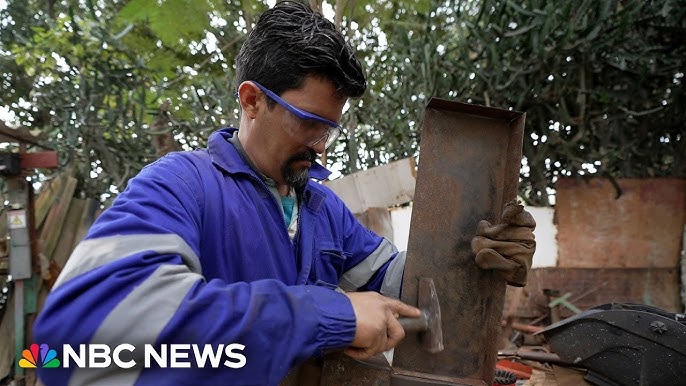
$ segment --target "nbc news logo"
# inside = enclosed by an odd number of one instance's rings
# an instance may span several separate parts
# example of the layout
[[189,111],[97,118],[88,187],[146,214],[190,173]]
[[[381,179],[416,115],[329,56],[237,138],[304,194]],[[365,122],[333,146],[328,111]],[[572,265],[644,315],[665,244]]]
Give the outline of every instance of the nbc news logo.
[[[112,348],[105,344],[80,344],[76,350],[69,344],[62,345],[62,362],[57,357],[57,352],[46,344],[34,344],[28,349],[23,350],[21,358],[18,363],[21,368],[68,368],[72,367],[85,368],[105,368],[113,365],[121,368],[128,369],[138,365],[131,355],[137,348],[130,344],[120,344]],[[142,348],[143,368],[155,367],[166,368],[189,368],[193,365],[202,368],[206,366],[217,368],[222,366],[237,369],[244,367],[248,361],[243,352],[246,346],[237,343],[215,345],[177,344],[162,344],[157,347],[147,344]],[[127,360],[122,359],[122,354]]]
[[60,361],[57,357],[57,353],[54,349],[50,349],[47,344],[43,344],[39,345],[34,343],[35,344],[31,344],[30,349],[23,350],[22,357],[19,361],[19,366],[22,368],[36,368],[40,367],[47,368],[56,368],[60,366]]

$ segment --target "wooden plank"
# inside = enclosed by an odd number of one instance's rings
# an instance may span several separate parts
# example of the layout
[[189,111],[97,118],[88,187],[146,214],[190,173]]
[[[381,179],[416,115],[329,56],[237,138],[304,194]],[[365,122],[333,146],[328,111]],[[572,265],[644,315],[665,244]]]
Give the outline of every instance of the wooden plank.
[[329,187],[342,199],[353,213],[364,213],[367,209],[375,207],[390,207],[407,203],[413,200],[416,177],[416,165],[412,157],[359,172],[325,183]]
[[97,217],[101,212],[100,203],[96,200],[91,198],[87,198],[85,202],[84,207],[81,218],[79,220],[79,226],[75,234],[74,239],[72,245],[72,250],[77,246],[80,241],[84,238],[91,226]]
[[29,144],[45,148],[47,148],[39,142],[47,140],[47,135],[43,132],[41,132],[37,135],[33,135],[29,129],[24,127],[10,127],[6,125],[4,121],[0,120],[0,142],[19,143]]
[[40,239],[43,240],[43,251],[46,256],[51,257],[58,242],[62,227],[64,221],[71,201],[72,201],[78,180],[70,176],[67,176],[63,189],[59,197],[53,205],[40,231]]
[[681,279],[681,288],[680,288],[683,305],[683,309],[682,310],[686,311],[686,224],[684,224],[682,235],[682,247],[680,259]]
[[65,174],[62,174],[44,183],[35,201],[34,208],[35,206],[35,226],[38,230],[42,225],[52,205],[62,192],[64,185]]
[[7,210],[3,210],[0,214],[0,234],[3,235],[7,234],[8,231],[7,226],[8,228],[7,219]]
[[[7,239],[3,238],[0,242],[0,260],[0,275],[5,275],[8,273],[9,265],[9,243]],[[0,212],[0,235],[7,235],[7,210]]]
[[79,230],[86,203],[86,200],[74,198],[71,202],[63,224],[61,233],[53,254],[50,257],[57,265],[60,269],[63,268],[68,258],[71,254],[73,250],[74,240]]
[[3,342],[0,345],[0,380],[8,376],[12,370],[15,358],[15,347],[14,343],[15,339],[14,330],[14,302],[13,297],[5,304],[6,310],[3,317],[0,321],[0,342]]
[[686,222],[686,179],[668,178],[638,179],[618,179],[617,183],[623,193],[618,197],[614,186],[607,179],[592,179],[587,181],[564,178],[556,183],[556,214],[558,233],[558,266],[574,268],[640,268],[649,267],[678,268],[683,226]]
[[[9,260],[10,253],[9,248],[9,243],[7,239],[3,237],[0,241],[0,275],[6,275],[9,271],[10,258]],[[7,211],[3,210],[0,214],[0,235],[7,235]]]
[[584,379],[587,370],[581,369],[570,368],[553,365],[553,370],[557,384],[557,386],[591,386],[592,384],[588,382]]
[[531,377],[521,386],[558,386],[556,381],[555,376],[552,372],[537,370],[533,370]]
[[[10,257],[9,242],[4,236],[0,243],[0,275],[6,275],[9,271]],[[7,235],[7,211],[3,210],[0,214],[0,235]]]
[[46,168],[53,169],[59,167],[58,157],[58,153],[55,151],[44,151],[46,152],[30,153],[22,153],[20,157],[20,165],[21,169],[27,169]]
[[590,386],[592,384],[584,380],[585,370],[556,366],[552,366],[554,370],[550,371],[533,370],[532,376],[521,386]]

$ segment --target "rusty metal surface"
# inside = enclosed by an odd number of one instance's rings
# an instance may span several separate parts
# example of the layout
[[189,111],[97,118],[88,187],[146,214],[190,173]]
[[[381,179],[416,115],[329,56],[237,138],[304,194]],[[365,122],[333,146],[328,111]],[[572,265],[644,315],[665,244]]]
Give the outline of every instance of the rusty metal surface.
[[388,386],[391,382],[391,368],[383,355],[378,355],[368,360],[362,361],[355,360],[343,354],[333,354],[325,357],[320,384],[324,386],[357,386],[361,385],[380,386]]
[[362,385],[381,386],[399,386],[446,385],[461,386],[486,386],[483,381],[424,373],[391,368],[383,355],[379,355],[364,361],[355,360],[343,354],[328,355],[323,365],[321,386],[358,386]]
[[411,386],[434,385],[470,386],[487,386],[482,380],[478,380],[461,378],[416,372],[399,369],[394,369],[391,378],[391,386]]
[[432,99],[426,110],[421,136],[421,148],[403,289],[403,300],[410,304],[417,304],[417,283],[419,277],[429,277],[434,279],[441,307],[445,351],[435,354],[427,354],[422,348],[418,338],[408,336],[395,351],[393,367],[400,370],[482,381],[492,385],[505,291],[505,281],[493,272],[477,269],[471,249],[470,243],[480,219],[498,222],[503,205],[516,197],[521,157],[521,149],[525,117],[523,113]]

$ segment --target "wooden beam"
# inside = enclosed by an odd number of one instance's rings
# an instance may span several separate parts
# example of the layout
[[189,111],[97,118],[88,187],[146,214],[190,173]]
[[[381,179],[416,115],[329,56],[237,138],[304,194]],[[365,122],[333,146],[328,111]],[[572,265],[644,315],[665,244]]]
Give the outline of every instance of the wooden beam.
[[45,149],[50,149],[45,146],[40,144],[39,141],[45,140],[47,137],[43,132],[35,136],[27,129],[22,127],[16,128],[12,128],[8,126],[2,121],[0,121],[0,142],[20,143],[33,145],[38,146]]
[[59,239],[62,229],[71,201],[73,200],[76,187],[78,181],[73,177],[69,175],[64,175],[64,187],[52,206],[46,219],[40,231],[40,239],[43,240],[43,249],[46,256],[52,256]]
[[64,187],[64,173],[48,181],[44,182],[36,199],[34,204],[35,212],[35,225],[36,229],[40,229],[50,209],[61,193]]
[[59,167],[58,157],[58,153],[55,151],[44,151],[46,152],[28,153],[21,153],[20,158],[20,165],[21,169],[27,169],[46,168],[53,169]]

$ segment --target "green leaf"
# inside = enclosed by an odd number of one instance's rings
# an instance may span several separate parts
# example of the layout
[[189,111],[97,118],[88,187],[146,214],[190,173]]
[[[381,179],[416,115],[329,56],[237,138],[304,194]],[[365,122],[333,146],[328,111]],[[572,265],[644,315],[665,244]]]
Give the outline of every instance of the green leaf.
[[164,44],[173,47],[179,45],[180,38],[184,40],[187,45],[192,40],[198,40],[203,37],[205,29],[207,28],[208,20],[207,14],[211,10],[209,5],[206,0],[166,0],[158,9],[156,13],[150,18],[150,24],[151,28]]
[[155,35],[166,45],[170,47],[178,47],[182,38],[187,45],[191,40],[198,40],[203,37],[204,32],[207,28],[208,20],[208,14],[212,9],[211,4],[206,0],[164,0],[159,3],[155,0],[130,0],[124,8],[117,15],[119,24],[147,22]]
[[156,0],[129,0],[123,8],[117,13],[117,18],[124,22],[123,24],[133,23],[148,20],[150,16],[155,14],[159,7]]

